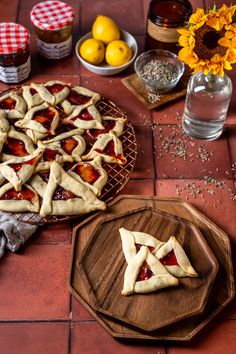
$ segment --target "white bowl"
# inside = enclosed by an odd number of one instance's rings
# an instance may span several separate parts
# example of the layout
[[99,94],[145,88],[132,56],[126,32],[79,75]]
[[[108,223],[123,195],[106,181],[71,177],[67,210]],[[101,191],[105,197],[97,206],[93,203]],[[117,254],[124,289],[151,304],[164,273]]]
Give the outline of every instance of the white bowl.
[[84,67],[90,71],[96,74],[106,76],[114,75],[123,71],[132,63],[133,63],[137,55],[138,49],[137,43],[134,37],[129,33],[125,31],[121,30],[121,39],[125,41],[132,50],[133,54],[133,55],[129,62],[121,66],[115,67],[111,66],[104,62],[98,65],[93,65],[87,62],[81,57],[79,53],[80,47],[85,40],[89,38],[92,38],[92,32],[87,33],[87,34],[80,38],[76,45],[75,51],[77,57]]

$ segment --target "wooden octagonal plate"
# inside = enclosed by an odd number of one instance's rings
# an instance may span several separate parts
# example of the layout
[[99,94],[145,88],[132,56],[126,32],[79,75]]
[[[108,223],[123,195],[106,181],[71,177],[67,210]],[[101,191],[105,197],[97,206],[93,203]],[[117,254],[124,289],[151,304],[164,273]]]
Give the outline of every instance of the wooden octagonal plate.
[[[146,207],[137,209],[100,221],[91,235],[84,251],[78,261],[78,265],[87,290],[91,297],[94,308],[98,311],[129,326],[133,326],[146,331],[153,331],[180,320],[197,314],[203,311],[218,270],[218,263],[200,231],[193,224],[180,218],[157,210],[151,207]],[[170,236],[174,235],[185,251],[199,277],[193,277],[179,278],[179,285],[175,287],[170,287],[147,294],[133,294],[129,296],[121,295],[125,270],[127,266],[122,249],[119,231],[120,226],[130,230],[144,232],[152,235],[162,242],[167,242]]]
[[[109,334],[117,339],[128,340],[132,339],[154,341],[158,340],[177,341],[187,341],[191,339],[201,332],[203,336],[206,332],[208,323],[234,298],[235,290],[230,240],[227,235],[209,219],[190,204],[178,198],[163,198],[127,195],[122,195],[117,197],[110,203],[108,208],[105,213],[97,213],[76,226],[73,231],[73,242],[71,251],[70,274],[70,290],[72,294],[92,315]],[[128,326],[109,317],[102,313],[95,310],[88,290],[85,286],[77,265],[78,261],[87,245],[90,237],[99,222],[106,217],[111,217],[127,211],[148,206],[156,209],[178,217],[184,218],[199,228],[204,237],[219,263],[219,269],[214,283],[203,312],[195,316],[189,317],[165,327],[149,332]]]

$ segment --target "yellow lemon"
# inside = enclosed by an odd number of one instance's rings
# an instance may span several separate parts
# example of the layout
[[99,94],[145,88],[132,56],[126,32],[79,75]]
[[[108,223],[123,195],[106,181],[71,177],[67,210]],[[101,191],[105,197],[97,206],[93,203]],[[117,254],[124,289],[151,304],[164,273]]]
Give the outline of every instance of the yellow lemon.
[[106,48],[105,56],[106,62],[110,65],[115,67],[120,66],[125,64],[131,59],[132,55],[132,49],[128,46],[126,42],[122,40],[115,40],[108,44]]
[[92,26],[92,34],[94,38],[100,40],[106,45],[111,42],[111,41],[120,39],[120,31],[115,21],[108,17],[103,15],[98,15]]
[[105,53],[105,47],[103,43],[103,42],[93,38],[88,38],[90,39],[85,40],[82,44],[79,51],[82,58],[86,61],[91,64],[96,65],[100,64],[104,59]]

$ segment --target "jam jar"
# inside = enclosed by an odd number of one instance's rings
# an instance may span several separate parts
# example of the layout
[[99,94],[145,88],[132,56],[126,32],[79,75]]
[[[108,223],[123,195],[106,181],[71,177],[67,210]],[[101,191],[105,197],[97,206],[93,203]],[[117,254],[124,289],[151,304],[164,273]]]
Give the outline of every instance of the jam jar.
[[14,23],[10,22],[0,23],[0,80],[5,83],[18,83],[26,79],[29,75],[31,69],[30,54],[30,38],[28,30],[19,24]]
[[149,7],[147,25],[147,36],[146,45],[147,49],[163,49],[171,51],[177,53],[179,50],[178,43],[179,35],[177,31],[178,28],[183,28],[188,20],[192,13],[192,7],[191,3],[187,0],[151,0]]
[[50,59],[60,59],[66,57],[71,53],[72,45],[72,29],[74,16],[74,12],[72,8],[69,4],[59,1],[44,1],[34,6],[31,11],[30,16],[37,38],[37,47],[39,54],[45,58]]

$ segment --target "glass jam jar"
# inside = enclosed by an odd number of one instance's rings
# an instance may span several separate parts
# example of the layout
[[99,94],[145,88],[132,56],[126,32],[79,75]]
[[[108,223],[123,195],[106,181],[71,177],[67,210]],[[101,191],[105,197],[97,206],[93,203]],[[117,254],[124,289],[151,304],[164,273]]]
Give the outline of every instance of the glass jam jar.
[[72,8],[69,4],[59,1],[44,1],[46,2],[41,2],[33,7],[30,15],[34,28],[37,38],[37,47],[39,54],[45,58],[50,59],[60,59],[66,57],[71,53],[72,45],[72,29],[74,16],[74,12]]
[[5,83],[18,83],[26,79],[29,75],[31,69],[30,54],[30,38],[28,30],[19,24],[14,23],[10,22],[0,23],[0,80]]
[[150,3],[149,8],[147,24],[147,34],[146,45],[147,49],[163,49],[171,51],[176,53],[180,50],[177,45],[179,37],[177,30],[179,28],[183,28],[188,20],[192,13],[192,7],[191,3],[187,0],[152,0]]

